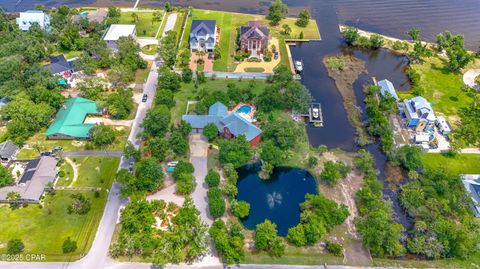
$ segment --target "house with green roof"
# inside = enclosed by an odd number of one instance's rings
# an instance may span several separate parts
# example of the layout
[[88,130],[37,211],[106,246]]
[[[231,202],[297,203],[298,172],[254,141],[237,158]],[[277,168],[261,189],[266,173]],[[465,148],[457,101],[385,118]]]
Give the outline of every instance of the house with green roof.
[[67,100],[60,109],[56,115],[56,117],[52,124],[50,125],[45,134],[48,139],[90,139],[90,129],[96,124],[88,124],[84,123],[85,119],[88,115],[100,115],[96,102],[94,101],[79,97],[75,97]]

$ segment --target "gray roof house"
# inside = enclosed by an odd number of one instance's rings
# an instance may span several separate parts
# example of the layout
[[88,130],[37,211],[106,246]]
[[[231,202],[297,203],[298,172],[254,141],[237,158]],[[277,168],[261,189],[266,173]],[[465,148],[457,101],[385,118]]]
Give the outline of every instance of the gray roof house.
[[68,62],[64,56],[65,55],[60,55],[56,56],[53,56],[49,57],[50,63],[50,64],[43,65],[45,69],[49,70],[52,74],[57,75],[70,76],[75,71],[72,62]]
[[473,203],[473,213],[474,213],[476,217],[480,217],[480,175],[476,174],[464,174],[466,175],[462,175],[462,182],[466,190],[470,193]]
[[189,43],[191,51],[213,51],[216,43],[217,33],[216,20],[193,20],[190,31],[189,39]]
[[17,183],[14,185],[0,188],[0,201],[5,203],[10,202],[6,199],[8,192],[17,192],[20,196],[20,202],[29,203],[39,203],[49,182],[54,182],[57,178],[57,161],[55,158],[48,156],[42,156],[37,158],[33,159],[28,162],[24,171]]
[[50,25],[50,19],[49,15],[44,13],[43,11],[35,10],[29,10],[24,12],[20,12],[19,16],[20,17],[16,18],[16,23],[22,31],[28,31],[32,24],[37,23],[40,27],[42,29],[48,29]]
[[378,82],[378,86],[380,86],[380,92],[382,96],[386,96],[387,93],[396,100],[398,101],[399,99],[398,95],[396,93],[395,89],[393,85],[389,80],[385,79]]
[[192,131],[196,133],[200,133],[205,125],[212,123],[216,125],[220,133],[229,138],[233,138],[244,135],[251,146],[254,146],[260,142],[262,132],[259,128],[236,112],[228,113],[228,109],[224,104],[217,102],[211,106],[210,106],[208,115],[185,115],[181,118],[192,126]]
[[0,158],[2,162],[8,162],[11,160],[15,159],[16,153],[18,152],[19,148],[17,145],[12,142],[8,140],[2,143],[0,143]]

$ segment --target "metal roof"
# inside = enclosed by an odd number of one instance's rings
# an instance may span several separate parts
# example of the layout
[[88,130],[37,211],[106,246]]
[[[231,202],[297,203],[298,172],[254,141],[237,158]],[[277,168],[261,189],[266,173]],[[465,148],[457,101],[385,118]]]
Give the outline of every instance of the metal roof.
[[7,159],[9,159],[13,157],[18,150],[19,148],[17,145],[12,142],[8,140],[0,144],[0,158]]
[[378,84],[381,88],[380,90],[383,97],[387,92],[391,95],[390,96],[394,98],[398,101],[399,99],[398,95],[396,93],[393,83],[386,79],[379,81]]
[[109,28],[103,39],[103,40],[108,41],[116,41],[121,37],[125,37],[129,36],[134,35],[135,31],[136,25],[124,24],[112,24]]

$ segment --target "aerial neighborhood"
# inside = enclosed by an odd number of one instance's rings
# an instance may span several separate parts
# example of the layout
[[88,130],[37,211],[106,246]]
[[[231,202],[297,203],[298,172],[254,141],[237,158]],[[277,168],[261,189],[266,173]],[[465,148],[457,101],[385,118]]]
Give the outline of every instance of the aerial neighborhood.
[[[385,4],[365,2],[365,6],[346,10],[342,3],[310,3],[289,7],[280,0],[263,3],[205,3],[191,0],[187,4],[141,0],[130,3],[77,2],[19,1],[14,5],[0,2],[0,108],[0,268],[266,268],[478,268],[480,255],[480,51],[468,32],[465,37],[436,18],[380,27],[375,24],[395,17],[364,19],[362,13]],[[435,8],[425,6],[422,10],[412,6],[414,16]]]

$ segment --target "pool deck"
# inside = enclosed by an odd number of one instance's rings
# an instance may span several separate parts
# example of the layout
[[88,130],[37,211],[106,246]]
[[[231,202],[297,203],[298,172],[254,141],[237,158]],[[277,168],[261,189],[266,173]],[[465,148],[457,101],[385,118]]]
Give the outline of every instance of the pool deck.
[[254,119],[254,115],[256,111],[256,107],[254,105],[242,102],[238,103],[230,112],[238,112],[239,109],[244,106],[248,106],[250,107],[250,111],[247,115],[253,120]]

